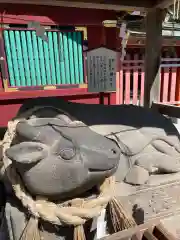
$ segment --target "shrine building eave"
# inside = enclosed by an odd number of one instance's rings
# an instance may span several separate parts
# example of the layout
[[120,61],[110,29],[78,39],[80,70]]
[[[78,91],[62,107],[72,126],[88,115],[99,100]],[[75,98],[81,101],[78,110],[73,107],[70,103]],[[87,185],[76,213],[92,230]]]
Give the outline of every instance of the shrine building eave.
[[51,0],[4,0],[0,0],[0,3],[2,3],[21,4],[23,1],[23,4],[44,5],[55,6],[84,8],[99,9],[113,10],[117,11],[121,10],[132,11],[134,10],[145,11],[152,8],[166,8],[172,4],[174,0],[73,0],[69,1]]

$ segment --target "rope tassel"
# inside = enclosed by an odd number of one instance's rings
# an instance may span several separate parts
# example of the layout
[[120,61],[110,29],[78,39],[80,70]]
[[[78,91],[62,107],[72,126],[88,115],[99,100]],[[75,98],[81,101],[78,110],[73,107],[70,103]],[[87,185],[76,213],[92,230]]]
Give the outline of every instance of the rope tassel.
[[20,236],[20,240],[41,240],[40,232],[38,226],[38,219],[36,219],[33,217],[31,217],[28,222],[25,228],[21,237]]
[[86,237],[84,231],[84,227],[81,225],[77,226],[74,228],[74,235],[73,239],[76,240],[86,240]]
[[120,202],[115,198],[113,198],[109,203],[107,207],[108,223],[109,228],[111,228],[110,231],[111,232],[113,233],[124,230],[125,229],[131,228],[136,226],[136,223],[132,216],[129,215],[125,210]]
[[174,19],[178,20],[179,18],[180,4],[180,0],[174,0],[173,9],[173,19]]

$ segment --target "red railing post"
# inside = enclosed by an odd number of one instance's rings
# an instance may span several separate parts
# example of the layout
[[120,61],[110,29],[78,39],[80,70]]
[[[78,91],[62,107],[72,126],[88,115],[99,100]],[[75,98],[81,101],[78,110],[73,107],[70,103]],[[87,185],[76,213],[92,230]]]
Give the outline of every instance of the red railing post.
[[127,54],[125,60],[126,58],[127,62],[126,67],[127,67],[125,71],[125,104],[130,104],[131,101],[130,96],[130,79],[131,69],[131,65],[128,61],[132,60],[131,59],[131,58],[130,54]]
[[[137,68],[133,69],[133,102],[131,102],[135,105],[138,105],[138,84],[139,86],[138,82],[138,66],[137,67]],[[138,54],[134,54],[134,58],[135,62],[137,60],[139,60],[139,56]],[[134,66],[136,66],[137,64],[138,63],[134,62]]]
[[145,77],[144,62],[145,57],[143,54],[142,57],[143,67],[141,68],[140,79],[141,83],[140,81],[140,105],[143,106],[144,104],[144,87]]

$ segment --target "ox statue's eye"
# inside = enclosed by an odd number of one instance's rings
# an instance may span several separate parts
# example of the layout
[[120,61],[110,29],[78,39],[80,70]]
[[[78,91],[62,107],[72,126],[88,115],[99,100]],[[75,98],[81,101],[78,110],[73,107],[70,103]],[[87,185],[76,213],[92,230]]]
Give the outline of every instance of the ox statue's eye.
[[42,151],[43,149],[43,148],[38,146],[36,149],[38,150],[36,151]]
[[72,148],[65,148],[59,152],[60,157],[64,159],[65,160],[71,160],[75,155],[75,150]]
[[111,152],[114,154],[117,154],[117,150],[114,148],[112,150],[111,148]]

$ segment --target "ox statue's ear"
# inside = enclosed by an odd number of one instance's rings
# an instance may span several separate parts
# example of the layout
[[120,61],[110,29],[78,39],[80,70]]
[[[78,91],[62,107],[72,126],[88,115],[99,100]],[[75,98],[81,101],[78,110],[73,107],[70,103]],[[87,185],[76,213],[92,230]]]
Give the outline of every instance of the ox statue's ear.
[[[34,141],[46,144],[49,144],[49,136],[48,136],[42,132],[41,132],[38,130],[32,125],[27,122],[29,121],[22,121],[17,124],[16,131],[19,136],[24,138],[26,142],[27,141]],[[47,125],[48,121],[46,119],[45,124],[42,118],[36,125],[39,126],[44,125],[42,124]],[[40,122],[42,123],[39,123]]]
[[26,164],[36,163],[48,156],[48,148],[44,144],[32,142],[23,142],[21,143],[20,143],[10,147],[11,148],[7,149],[5,153],[8,158],[17,163]]

